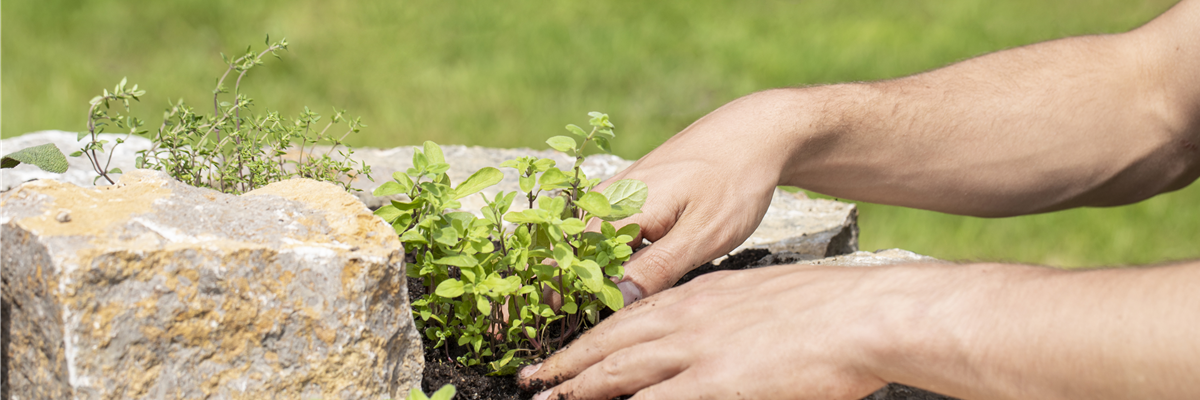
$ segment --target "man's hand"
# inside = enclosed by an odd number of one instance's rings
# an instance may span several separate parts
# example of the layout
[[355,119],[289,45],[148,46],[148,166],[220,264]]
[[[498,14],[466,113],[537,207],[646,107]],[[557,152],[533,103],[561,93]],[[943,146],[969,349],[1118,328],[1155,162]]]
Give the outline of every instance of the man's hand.
[[1200,398],[1200,344],[1199,301],[1193,283],[1200,280],[1200,262],[1159,267],[1074,271],[1014,265],[980,264],[973,265],[917,264],[876,267],[783,266],[705,275],[690,283],[641,300],[611,316],[545,362],[521,371],[520,384],[528,388],[551,388],[536,398],[603,399],[636,392],[635,399],[747,398],[752,399],[859,399],[889,382],[897,382],[960,398],[1019,399],[1089,399]]
[[753,233],[766,212],[794,141],[780,133],[778,123],[794,120],[783,108],[789,102],[777,101],[780,96],[790,96],[783,92],[758,94],[734,101],[708,115],[681,132],[622,172],[595,188],[600,192],[609,184],[621,179],[636,179],[645,182],[650,191],[642,213],[621,221],[617,225],[636,223],[641,226],[641,237],[635,239],[633,244],[640,244],[643,237],[653,243],[635,254],[626,265],[626,277],[620,284],[627,304],[671,287],[684,274],[698,266],[730,252]]
[[647,298],[610,317],[531,373],[523,370],[521,384],[528,387],[542,383],[559,384],[548,398],[545,393],[534,398],[608,399],[619,395],[637,393],[636,399],[678,398],[763,399],[860,399],[887,383],[873,373],[874,351],[889,333],[881,325],[897,307],[889,307],[887,300],[908,297],[903,288],[889,284],[887,268],[861,268],[780,266],[733,273],[706,274],[688,284]]

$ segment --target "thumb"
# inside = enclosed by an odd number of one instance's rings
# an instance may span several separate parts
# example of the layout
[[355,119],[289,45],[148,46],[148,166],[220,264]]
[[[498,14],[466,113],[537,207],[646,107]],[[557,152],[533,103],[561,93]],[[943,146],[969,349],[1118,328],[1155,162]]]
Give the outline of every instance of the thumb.
[[641,299],[670,288],[686,273],[707,261],[704,252],[695,251],[696,238],[681,234],[668,233],[666,236],[633,254],[625,266],[625,275],[617,285],[624,296],[624,302],[626,306]]

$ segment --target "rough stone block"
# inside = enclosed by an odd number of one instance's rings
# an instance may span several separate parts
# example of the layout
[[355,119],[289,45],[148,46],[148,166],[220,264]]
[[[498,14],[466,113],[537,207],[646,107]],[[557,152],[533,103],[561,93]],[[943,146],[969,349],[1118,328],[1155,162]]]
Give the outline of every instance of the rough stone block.
[[129,170],[116,185],[94,188],[44,180],[30,182],[0,195],[4,329],[8,394],[14,399],[301,398],[345,399],[401,397],[419,382],[423,365],[421,344],[410,315],[400,243],[391,228],[335,185],[305,180],[280,182],[237,197],[186,186],[158,172]]

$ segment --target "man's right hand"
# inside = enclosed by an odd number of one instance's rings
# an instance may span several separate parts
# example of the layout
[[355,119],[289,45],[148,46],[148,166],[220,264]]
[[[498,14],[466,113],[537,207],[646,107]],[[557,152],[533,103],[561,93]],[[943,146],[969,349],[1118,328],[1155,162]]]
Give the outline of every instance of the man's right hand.
[[622,172],[598,186],[596,190],[602,190],[609,184],[621,179],[636,179],[647,183],[649,194],[642,213],[621,221],[617,225],[636,223],[641,226],[641,236],[633,241],[640,245],[642,237],[653,243],[633,255],[625,267],[625,277],[619,284],[627,304],[671,287],[684,274],[704,263],[730,252],[752,234],[765,214],[789,154],[790,141],[778,135],[778,126],[766,126],[765,121],[777,121],[780,116],[767,114],[783,112],[778,102],[771,101],[770,97],[786,94],[782,92],[764,92],[748,96],[730,103],[696,122]]

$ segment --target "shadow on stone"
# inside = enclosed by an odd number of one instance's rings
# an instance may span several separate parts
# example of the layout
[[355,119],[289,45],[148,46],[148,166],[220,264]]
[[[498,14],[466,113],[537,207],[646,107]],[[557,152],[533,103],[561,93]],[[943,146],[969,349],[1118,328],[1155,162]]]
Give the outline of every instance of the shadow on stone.
[[831,238],[825,252],[824,257],[830,257],[858,252],[858,235],[859,231],[857,223],[857,214],[856,210],[849,213],[848,221],[844,226],[841,231]]

